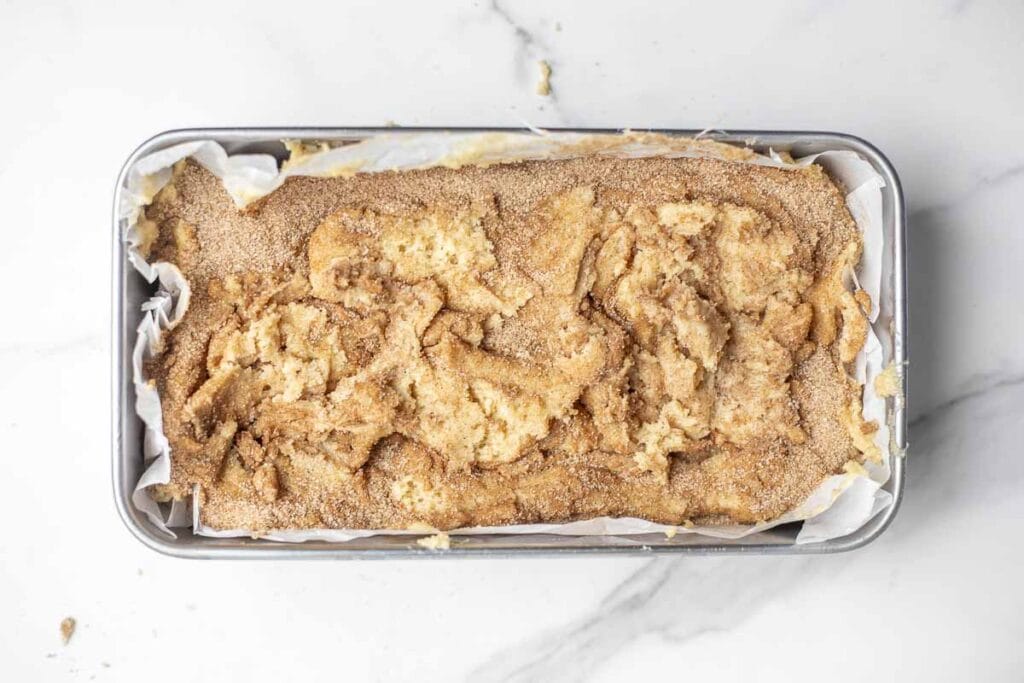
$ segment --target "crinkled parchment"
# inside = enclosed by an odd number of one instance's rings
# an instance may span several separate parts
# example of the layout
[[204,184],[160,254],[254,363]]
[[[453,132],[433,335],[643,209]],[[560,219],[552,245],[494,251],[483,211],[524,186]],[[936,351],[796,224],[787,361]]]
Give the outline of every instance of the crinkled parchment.
[[[132,359],[137,413],[146,425],[143,448],[146,468],[133,493],[133,502],[158,527],[172,536],[171,527],[193,526],[194,533],[214,537],[253,536],[251,530],[214,530],[201,525],[196,495],[192,506],[184,502],[161,506],[146,491],[149,485],[170,481],[170,446],[163,432],[159,395],[143,375],[143,360],[159,352],[162,332],[174,327],[187,310],[191,289],[179,270],[170,263],[147,263],[138,252],[139,239],[135,227],[141,211],[170,179],[173,164],[189,156],[218,177],[239,208],[275,190],[291,175],[334,177],[356,173],[489,164],[521,160],[569,158],[591,153],[616,157],[655,157],[712,156],[746,163],[784,167],[794,165],[773,152],[766,156],[706,141],[641,134],[602,135],[539,132],[531,133],[434,133],[380,134],[360,142],[292,157],[282,170],[270,155],[229,155],[217,142],[205,141],[182,143],[138,159],[129,171],[118,218],[126,219],[126,242],[129,261],[149,283],[157,282],[157,293],[144,303]],[[890,494],[880,488],[889,479],[891,451],[885,400],[874,391],[874,380],[888,361],[880,338],[888,339],[888,330],[877,320],[883,271],[882,179],[869,163],[851,151],[831,151],[796,160],[795,165],[822,164],[847,190],[846,203],[864,237],[864,253],[854,278],[874,302],[867,342],[854,363],[856,379],[864,385],[863,416],[881,426],[873,437],[883,456],[881,463],[865,462],[865,469],[827,477],[800,506],[771,522],[752,525],[674,527],[633,518],[599,518],[559,524],[536,524],[466,528],[450,531],[450,535],[491,534],[628,535],[650,533],[691,533],[720,538],[738,538],[790,522],[804,521],[796,543],[825,541],[853,532],[893,502]],[[263,539],[292,542],[315,540],[340,542],[370,535],[423,533],[419,530],[317,530],[279,530],[258,534]]]

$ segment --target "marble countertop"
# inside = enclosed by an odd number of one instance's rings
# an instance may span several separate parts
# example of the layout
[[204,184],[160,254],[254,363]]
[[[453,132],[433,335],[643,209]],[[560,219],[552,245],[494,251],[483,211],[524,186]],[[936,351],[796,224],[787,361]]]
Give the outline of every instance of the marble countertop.
[[[1020,523],[1024,520],[1024,309],[1019,294],[1024,259],[1022,127],[1024,5],[1008,1],[707,3],[486,2],[220,3],[36,3],[16,0],[0,3],[0,124],[7,133],[0,168],[0,291],[6,292],[0,336],[0,514],[10,524],[0,551],[0,643],[10,680],[344,680],[615,681],[660,674],[722,680],[1020,679],[1023,650]],[[906,500],[894,523],[877,542],[857,552],[829,557],[318,562],[195,562],[165,558],[139,545],[116,518],[109,479],[109,211],[115,176],[123,160],[142,139],[170,127],[229,125],[382,125],[390,121],[406,125],[505,125],[838,130],[866,137],[885,152],[901,174],[909,206],[911,427]],[[553,67],[551,97],[534,93],[541,59]],[[57,627],[65,615],[77,618],[77,632],[65,647]]]

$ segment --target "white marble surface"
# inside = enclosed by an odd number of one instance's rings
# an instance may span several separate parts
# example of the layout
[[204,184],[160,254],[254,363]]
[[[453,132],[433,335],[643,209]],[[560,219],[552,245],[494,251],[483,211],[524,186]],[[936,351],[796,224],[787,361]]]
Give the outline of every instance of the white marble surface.
[[[1019,294],[1024,265],[1024,228],[1017,208],[1024,190],[1023,5],[1012,1],[711,3],[591,2],[324,3],[206,2],[93,4],[0,2],[0,126],[7,133],[0,163],[0,291],[5,292],[0,338],[0,513],[9,524],[0,549],[0,644],[7,680],[630,680],[643,675],[758,680],[1019,680],[1024,665],[1020,527],[1024,519],[1024,309]],[[600,559],[342,563],[190,562],[159,557],[129,536],[114,513],[109,482],[109,208],[116,171],[137,142],[165,128],[199,125],[382,125],[516,125],[525,120],[537,125],[829,129],[859,133],[885,150],[901,174],[909,203],[912,381],[909,481],[905,504],[891,529],[874,545],[848,555],[810,558]],[[537,59],[551,62],[553,97],[534,95]],[[57,625],[67,614],[78,618],[78,632],[64,648]]]

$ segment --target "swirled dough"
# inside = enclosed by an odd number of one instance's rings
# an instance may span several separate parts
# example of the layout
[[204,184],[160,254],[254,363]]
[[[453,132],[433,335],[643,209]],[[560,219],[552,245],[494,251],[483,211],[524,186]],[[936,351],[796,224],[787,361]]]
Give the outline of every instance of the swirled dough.
[[173,460],[172,481],[158,495],[180,497],[199,484],[204,524],[232,528],[394,528],[426,523],[435,529],[629,514],[677,525],[694,519],[751,522],[777,516],[802,499],[822,478],[869,452],[871,427],[859,420],[859,391],[846,370],[863,343],[867,322],[859,300],[843,283],[860,254],[859,236],[836,186],[818,167],[784,170],[702,159],[620,161],[592,158],[328,179],[296,178],[240,214],[208,173],[186,162],[147,212],[153,252],[178,264],[194,284],[194,302],[160,358],[149,366],[161,392]]

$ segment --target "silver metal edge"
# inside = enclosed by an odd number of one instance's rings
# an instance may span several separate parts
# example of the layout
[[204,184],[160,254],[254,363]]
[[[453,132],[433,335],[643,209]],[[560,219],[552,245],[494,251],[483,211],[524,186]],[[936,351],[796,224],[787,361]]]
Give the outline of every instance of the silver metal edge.
[[[167,130],[146,140],[128,156],[118,176],[113,205],[112,324],[112,481],[116,510],[129,531],[147,547],[169,556],[198,559],[334,559],[478,557],[543,557],[575,555],[728,554],[830,554],[858,549],[877,539],[891,524],[903,498],[906,438],[906,400],[893,405],[894,442],[899,450],[892,459],[892,476],[886,486],[893,496],[893,503],[858,530],[842,538],[814,544],[764,544],[724,545],[717,543],[675,546],[583,546],[511,549],[501,548],[453,548],[443,554],[415,547],[349,550],[343,547],[328,548],[241,539],[227,539],[198,546],[164,536],[152,528],[130,501],[135,482],[127,482],[124,464],[130,453],[122,436],[126,419],[134,419],[134,413],[128,414],[131,389],[127,319],[123,299],[127,272],[125,255],[117,214],[125,179],[132,164],[147,153],[181,142],[203,139],[237,142],[275,141],[286,138],[355,139],[378,133],[453,132],[528,132],[520,128],[425,127],[411,128],[362,127],[354,128],[312,127],[280,128],[200,128]],[[893,237],[893,295],[894,299],[893,362],[903,364],[907,358],[906,261],[905,208],[901,183],[891,163],[878,148],[860,137],[842,133],[815,131],[736,131],[705,134],[704,139],[764,146],[798,144],[802,142],[838,142],[864,156],[883,176],[892,206],[892,225],[886,225],[886,235]],[[557,132],[616,133],[620,129],[548,129]],[[650,132],[695,136],[701,132],[696,130],[654,129]],[[906,373],[901,373],[903,396],[908,397]]]

